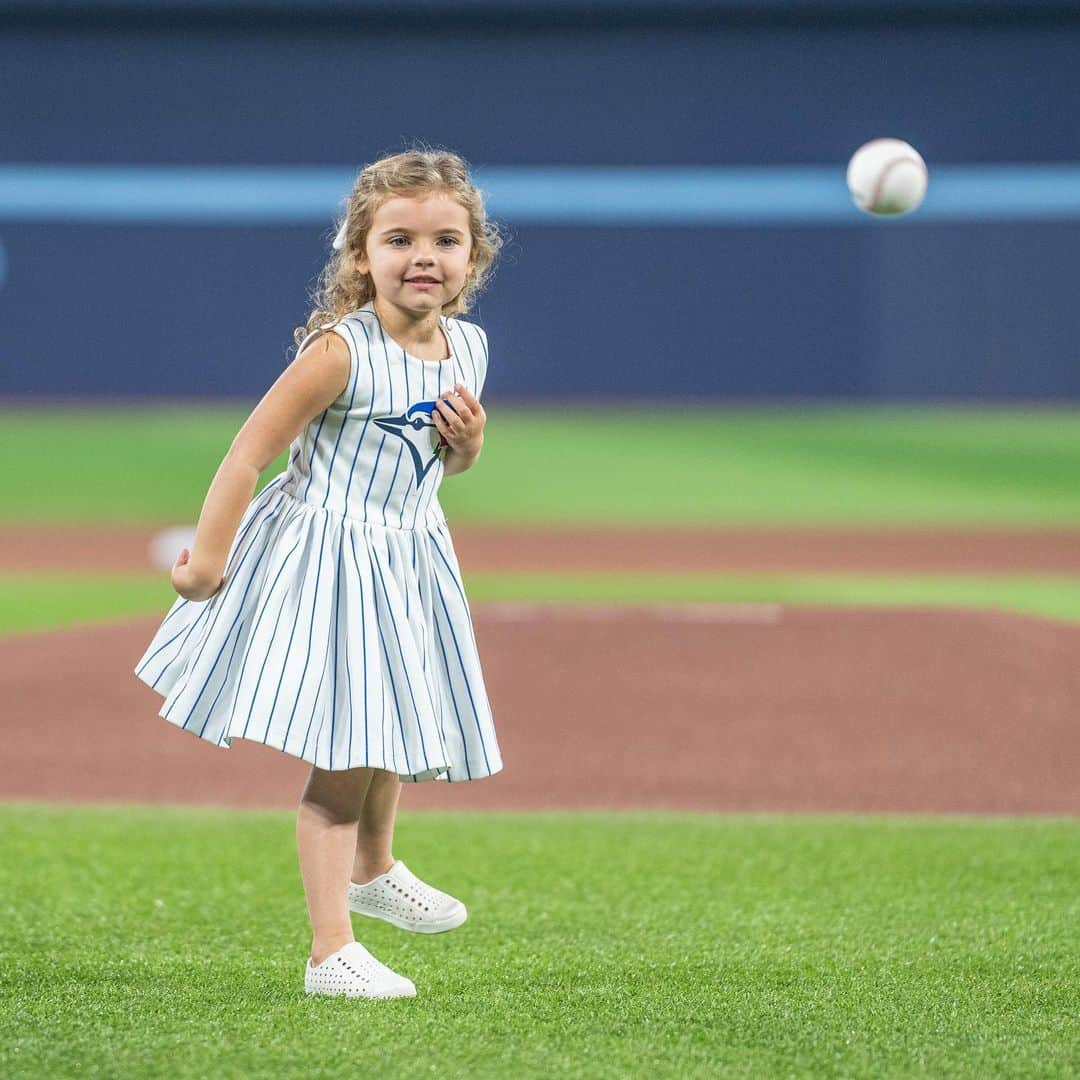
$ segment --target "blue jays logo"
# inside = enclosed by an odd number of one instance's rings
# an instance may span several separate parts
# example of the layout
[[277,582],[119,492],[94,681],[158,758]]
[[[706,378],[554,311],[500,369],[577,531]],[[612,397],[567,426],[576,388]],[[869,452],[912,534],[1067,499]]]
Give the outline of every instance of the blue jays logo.
[[378,418],[373,421],[383,431],[400,437],[410,452],[416,473],[416,483],[418,488],[431,467],[439,457],[442,448],[439,444],[439,434],[431,417],[436,404],[434,400],[413,403],[403,414],[392,417]]

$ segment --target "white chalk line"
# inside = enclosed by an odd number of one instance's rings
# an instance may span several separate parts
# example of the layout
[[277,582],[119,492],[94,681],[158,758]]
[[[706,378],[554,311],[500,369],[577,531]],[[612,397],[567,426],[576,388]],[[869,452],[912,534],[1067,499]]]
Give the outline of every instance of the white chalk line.
[[[568,601],[517,602],[494,601],[477,603],[472,606],[477,614],[491,621],[518,623],[560,619],[568,617],[598,621],[650,621],[715,624],[771,624],[781,621],[782,606],[774,603],[730,603],[689,601],[684,603],[619,603],[584,601]],[[182,526],[161,530],[151,541],[151,561],[157,569],[171,569],[182,548],[193,546],[195,526]]]

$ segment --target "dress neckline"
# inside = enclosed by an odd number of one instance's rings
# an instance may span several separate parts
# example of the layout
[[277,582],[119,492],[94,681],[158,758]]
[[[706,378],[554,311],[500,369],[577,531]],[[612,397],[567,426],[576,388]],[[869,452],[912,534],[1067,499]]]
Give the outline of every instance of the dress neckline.
[[410,353],[395,339],[386,330],[373,306],[373,301],[370,301],[357,310],[370,312],[377,321],[382,331],[403,353],[405,357],[418,363],[433,364],[442,364],[455,361],[455,356],[448,329],[445,316],[440,313],[438,317],[438,323],[444,337],[449,353],[448,357],[435,359],[426,359],[417,357]]

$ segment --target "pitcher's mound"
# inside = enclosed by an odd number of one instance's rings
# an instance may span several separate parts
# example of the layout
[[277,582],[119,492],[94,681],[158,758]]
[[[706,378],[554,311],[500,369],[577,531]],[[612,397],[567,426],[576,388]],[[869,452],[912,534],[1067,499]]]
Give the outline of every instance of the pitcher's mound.
[[[1080,627],[1045,619],[992,612],[933,609],[793,608],[774,605],[684,605],[661,607],[476,604],[474,612],[478,642],[506,768],[501,774],[475,783],[407,785],[401,798],[404,808],[663,808],[700,810],[1027,813],[1080,813],[1080,724]],[[0,638],[0,688],[6,716],[4,753],[0,757],[0,798],[193,803],[294,808],[310,767],[273,749],[236,739],[232,750],[215,747],[157,717],[163,699],[135,678],[133,668],[160,622],[158,618]]]

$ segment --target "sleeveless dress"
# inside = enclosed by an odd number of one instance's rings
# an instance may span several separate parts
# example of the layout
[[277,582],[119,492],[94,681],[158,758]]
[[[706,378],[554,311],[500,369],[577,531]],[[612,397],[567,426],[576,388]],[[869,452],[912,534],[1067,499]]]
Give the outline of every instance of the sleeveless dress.
[[159,716],[218,746],[230,747],[233,737],[262,742],[330,771],[369,765],[398,773],[404,782],[473,780],[491,775],[503,768],[460,570],[437,493],[443,472],[442,449],[430,414],[435,397],[461,381],[479,398],[489,360],[485,332],[470,322],[439,316],[453,355],[438,362],[413,357],[385,333],[370,303],[307,336],[301,347],[324,331],[338,333],[348,344],[351,366],[348,384],[337,400],[307,424],[291,445],[289,464],[253,498],[240,521],[218,592],[206,601],[175,600],[134,672],[165,699]]

